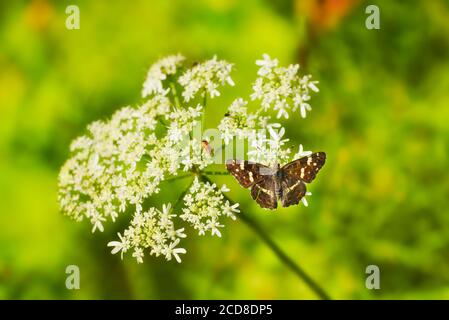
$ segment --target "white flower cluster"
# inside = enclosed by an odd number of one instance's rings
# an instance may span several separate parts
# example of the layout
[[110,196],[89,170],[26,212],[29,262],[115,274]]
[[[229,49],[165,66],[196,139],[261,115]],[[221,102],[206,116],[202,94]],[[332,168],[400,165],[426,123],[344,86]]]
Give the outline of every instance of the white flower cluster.
[[180,150],[180,162],[183,166],[183,171],[187,171],[191,170],[195,167],[201,171],[209,165],[213,163],[213,158],[211,153],[209,150],[198,146],[202,146],[202,141],[193,138],[187,141],[187,145],[183,146]]
[[[108,219],[115,221],[118,215],[128,210],[133,211],[133,217],[127,229],[118,235],[120,240],[109,242],[113,253],[132,251],[132,256],[140,263],[146,253],[180,261],[180,255],[187,251],[179,246],[181,239],[186,237],[182,224],[191,227],[201,235],[208,234],[220,236],[223,225],[222,217],[235,218],[235,213],[239,213],[238,204],[232,204],[225,198],[226,186],[219,187],[206,179],[203,170],[216,160],[206,137],[196,135],[205,109],[204,101],[190,105],[192,99],[208,95],[212,98],[220,95],[218,88],[225,84],[234,85],[230,75],[232,64],[215,58],[185,69],[185,58],[180,55],[174,55],[160,60],[150,67],[141,94],[149,99],[139,107],[125,107],[114,113],[110,120],[90,123],[86,134],[74,140],[70,146],[71,156],[62,167],[59,176],[59,199],[61,210],[76,221],[87,219],[92,223],[92,232],[104,230],[104,224]],[[293,101],[292,111],[298,108],[310,110],[308,89],[318,91],[308,75],[301,78],[297,75],[298,66],[278,67],[278,62],[265,55],[264,60],[256,62],[260,65],[252,99],[262,99],[262,107],[257,106],[254,112],[249,112],[248,101],[241,98],[234,100],[219,125],[217,134],[224,140],[224,145],[231,143],[234,139],[247,140],[249,148],[247,155],[250,160],[266,164],[285,163],[291,159],[291,150],[286,147],[285,129],[278,123],[270,123],[270,116],[266,113],[272,104],[279,116],[285,116],[289,106],[286,101]],[[161,210],[147,206],[145,200],[159,192],[163,181],[176,176],[182,171],[191,173],[193,182],[182,199],[183,206],[177,214],[170,204],[164,204]],[[177,95],[176,85],[182,85],[183,103]],[[310,154],[301,147],[294,158]],[[304,197],[303,204],[308,205]]]
[[183,96],[185,101],[187,102],[194,98],[197,93],[200,92],[201,96],[205,96],[207,92],[211,98],[219,96],[220,94],[218,87],[227,83],[232,86],[234,86],[234,82],[230,76],[232,66],[233,65],[223,60],[217,60],[216,55],[212,59],[199,64],[188,70],[179,78],[179,83],[184,87]]
[[88,126],[88,134],[77,139],[71,144],[72,157],[62,166],[59,177],[59,200],[62,211],[79,222],[84,218],[89,218],[93,226],[92,231],[98,230],[103,231],[103,223],[109,216],[114,222],[119,212],[123,212],[128,204],[135,204],[138,211],[143,198],[159,191],[158,185],[163,178],[163,174],[153,171],[150,166],[142,164],[142,158],[145,154],[149,154],[157,143],[157,139],[154,130],[157,122],[156,118],[169,110],[171,104],[167,98],[158,96],[137,109],[126,107],[116,112],[110,121],[106,122],[97,121]]
[[175,229],[173,219],[176,215],[171,213],[171,204],[163,205],[162,211],[152,207],[146,212],[136,212],[129,227],[122,234],[118,234],[120,241],[110,241],[107,246],[113,247],[112,252],[113,254],[121,252],[122,258],[124,253],[131,249],[133,250],[132,256],[136,258],[139,263],[143,263],[144,250],[149,249],[150,255],[158,256],[163,255],[167,260],[171,260],[173,256],[178,262],[182,262],[178,254],[186,254],[186,249],[177,247],[181,238],[185,238],[184,228]]
[[254,162],[261,163],[271,166],[276,163],[280,163],[283,164],[289,162],[291,150],[288,148],[284,148],[289,139],[283,139],[286,130],[278,123],[268,124],[268,130],[269,136],[266,135],[266,130],[253,131],[253,135],[249,136],[250,147],[248,153],[249,160]]
[[249,113],[246,106],[248,102],[241,98],[237,98],[239,99],[234,100],[228,110],[228,112],[224,118],[221,121],[218,127],[219,131],[220,129],[221,138],[224,139],[225,144],[229,144],[230,141],[235,137],[242,139],[247,138],[250,134],[252,130],[256,128],[256,119],[257,115]]
[[298,76],[299,64],[290,65],[287,67],[278,67],[278,59],[271,59],[268,54],[263,54],[263,60],[257,60],[256,63],[260,67],[258,73],[259,76],[253,86],[253,92],[251,96],[251,100],[260,100],[262,108],[266,111],[272,108],[277,111],[277,118],[283,117],[288,118],[290,109],[294,113],[299,107],[302,118],[306,118],[306,112],[312,110],[308,102],[310,99],[309,89],[318,93],[317,81],[311,81],[311,75]]
[[215,184],[211,184],[208,182],[200,182],[197,177],[196,177],[188,192],[184,197],[185,208],[183,208],[183,213],[180,218],[192,225],[198,231],[199,235],[204,235],[208,230],[213,235],[221,236],[219,228],[223,227],[219,220],[220,216],[226,216],[235,220],[236,218],[234,214],[239,212],[237,203],[232,205],[230,204],[228,200],[224,200],[223,193],[229,191],[224,184],[219,190]]
[[270,117],[261,115],[260,109],[254,113],[250,113],[246,107],[247,102],[240,97],[231,104],[226,115],[221,121],[218,127],[221,137],[226,145],[233,141],[234,137],[241,140],[247,139],[248,143],[248,153],[247,151],[248,160],[264,164],[269,166],[278,163],[283,164],[289,161],[291,150],[285,147],[289,139],[282,139],[285,133],[285,129],[280,123],[269,123]]
[[[146,248],[156,256],[162,255],[169,261],[172,256],[179,262],[179,253],[185,253],[184,249],[177,247],[181,238],[185,236],[182,228],[175,231],[173,221],[177,214],[169,214],[169,205],[164,206],[161,212],[154,207],[144,208],[144,200],[160,191],[160,183],[170,176],[176,176],[181,171],[200,171],[213,162],[212,156],[202,145],[202,139],[192,137],[195,126],[199,124],[203,106],[199,104],[195,106],[178,105],[172,96],[166,95],[171,85],[177,81],[184,58],[179,55],[164,58],[150,67],[143,91],[143,96],[151,96],[144,104],[136,108],[126,107],[119,110],[107,121],[98,121],[89,125],[87,134],[76,139],[71,145],[71,156],[62,167],[59,176],[59,200],[61,209],[64,213],[77,221],[87,218],[92,224],[92,232],[104,230],[104,224],[108,218],[115,221],[119,214],[130,208],[134,211],[134,217],[125,233],[119,235],[120,241],[112,241],[113,253],[125,252],[133,248],[133,256],[141,263]],[[197,79],[208,81],[206,91],[223,84],[223,79],[232,84],[229,74],[231,65],[215,58],[185,73]],[[220,205],[215,216],[228,215],[226,207]],[[184,91],[192,89],[187,82],[184,87]],[[162,128],[163,134],[156,130],[157,127]],[[215,90],[210,96],[217,96]],[[196,213],[192,209],[191,216]]]
[[176,74],[177,70],[182,64],[185,59],[182,55],[178,54],[179,55],[172,55],[164,58],[160,60],[151,66],[147,74],[147,77],[143,85],[142,96],[144,98],[152,94],[157,94],[166,95],[170,90],[163,87],[163,81],[166,80],[168,75],[172,75]]
[[257,79],[253,87],[254,92],[250,96],[251,100],[262,100],[261,106],[256,108],[255,112],[249,112],[248,101],[241,98],[236,99],[230,106],[227,113],[218,126],[221,137],[226,145],[235,139],[247,139],[249,146],[247,154],[248,160],[269,165],[277,163],[284,164],[291,160],[311,153],[300,151],[291,158],[291,150],[285,146],[289,139],[283,139],[285,130],[280,123],[270,122],[271,118],[266,112],[272,107],[277,111],[277,118],[283,117],[288,118],[288,110],[296,111],[297,107],[301,109],[301,115],[305,118],[305,111],[312,109],[306,101],[310,100],[309,90],[318,91],[316,85],[317,81],[310,81],[311,75],[300,77],[298,73],[299,65],[291,65],[287,67],[278,67],[278,59],[272,59],[264,53],[263,60],[257,60],[256,64],[260,66]]

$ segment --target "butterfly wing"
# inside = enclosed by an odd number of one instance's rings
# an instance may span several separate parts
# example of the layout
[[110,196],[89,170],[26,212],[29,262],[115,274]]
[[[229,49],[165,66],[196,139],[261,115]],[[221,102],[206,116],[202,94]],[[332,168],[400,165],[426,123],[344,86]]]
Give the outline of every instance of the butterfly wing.
[[274,176],[266,175],[259,181],[252,186],[251,191],[251,196],[262,208],[273,209],[277,208],[277,196],[275,190],[275,185]]
[[297,181],[297,180],[301,180],[308,183],[312,182],[315,178],[317,173],[321,169],[325,162],[326,158],[326,154],[323,152],[318,152],[310,155],[293,161],[287,164],[281,168],[283,176],[293,178]]
[[286,207],[297,204],[304,196],[306,192],[306,186],[304,182],[310,183],[315,179],[316,175],[325,163],[326,155],[324,152],[318,152],[308,156],[304,157],[291,162],[280,169],[280,175],[274,175],[272,169],[261,164],[240,160],[234,160],[228,161],[226,165],[227,169],[237,180],[244,188],[251,187],[251,196],[261,207],[271,209],[277,208],[277,204],[276,183],[275,179],[280,176],[280,181],[277,181],[280,185],[282,206]]
[[228,160],[226,164],[227,169],[237,180],[242,187],[247,188],[260,181],[264,177],[270,173],[270,168],[261,164],[256,163],[242,160]]
[[303,198],[306,193],[306,187],[305,183],[301,180],[297,180],[291,177],[284,177],[281,182],[282,192],[281,202],[283,207],[287,207],[291,205],[295,205],[299,203],[299,201]]

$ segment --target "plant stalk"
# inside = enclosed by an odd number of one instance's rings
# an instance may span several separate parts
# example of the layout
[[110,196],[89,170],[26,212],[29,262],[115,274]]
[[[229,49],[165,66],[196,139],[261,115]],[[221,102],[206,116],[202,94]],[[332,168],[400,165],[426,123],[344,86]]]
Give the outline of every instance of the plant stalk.
[[[326,300],[331,300],[330,296],[324,291],[318,283],[317,283],[296,263],[276,244],[257,222],[248,215],[240,211],[238,217],[249,226],[283,263],[295,273],[300,279],[304,281],[309,288],[321,299]],[[201,179],[210,183],[213,182],[207,177],[201,174]],[[230,202],[230,203],[234,203],[229,197],[224,194],[224,198]]]

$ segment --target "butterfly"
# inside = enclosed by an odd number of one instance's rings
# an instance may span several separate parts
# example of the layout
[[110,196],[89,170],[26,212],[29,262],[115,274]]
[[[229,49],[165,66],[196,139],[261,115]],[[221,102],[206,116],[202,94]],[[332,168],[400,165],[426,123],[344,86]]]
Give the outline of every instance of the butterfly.
[[274,167],[269,167],[261,164],[242,160],[228,160],[226,164],[227,169],[237,180],[242,187],[247,188],[251,187],[251,196],[262,208],[273,209],[278,207],[278,198],[284,207],[298,204],[301,199],[306,193],[306,183],[312,182],[315,178],[317,173],[324,165],[327,155],[323,152],[318,152],[293,161],[281,167],[278,163]]

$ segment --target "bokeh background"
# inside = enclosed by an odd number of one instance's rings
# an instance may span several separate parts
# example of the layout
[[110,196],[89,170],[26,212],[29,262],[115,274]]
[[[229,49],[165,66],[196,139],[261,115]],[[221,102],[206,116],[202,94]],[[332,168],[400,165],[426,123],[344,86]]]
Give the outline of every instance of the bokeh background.
[[[69,141],[83,133],[89,121],[108,118],[119,107],[141,103],[140,90],[150,63],[167,54],[182,53],[193,61],[218,56],[235,63],[234,79],[238,87],[224,90],[221,98],[214,101],[215,113],[206,120],[210,127],[215,127],[232,97],[249,93],[257,68],[253,62],[266,52],[283,64],[300,63],[304,72],[311,73],[320,83],[321,92],[312,98],[313,112],[304,120],[295,114],[285,124],[292,144],[302,143],[308,150],[325,150],[329,160],[310,189],[313,193],[308,208],[302,206],[270,212],[259,209],[250,196],[228,177],[216,178],[232,187],[230,197],[241,203],[242,209],[261,224],[270,236],[334,298],[344,299],[431,298],[449,298],[449,3],[445,1],[422,1],[290,0],[274,1],[254,0],[64,1],[0,1],[0,299],[31,299],[160,299],[164,298],[219,299],[313,299],[317,297],[263,244],[253,231],[240,221],[226,223],[222,238],[192,236],[186,243],[188,251],[180,265],[149,256],[141,266],[129,255],[123,260],[110,254],[106,245],[123,226],[108,224],[104,233],[91,234],[89,222],[76,223],[59,213],[57,201],[57,173],[68,154]],[[81,289],[72,291],[65,289],[65,267],[71,264],[79,265],[81,272]],[[65,7],[70,4],[79,5],[82,29],[69,31],[65,27]],[[365,267],[371,264],[379,265],[381,272],[381,290],[365,289]],[[365,9],[368,4],[378,4],[381,15],[381,30],[367,30]],[[153,199],[154,203],[170,200],[183,190],[179,186]]]

